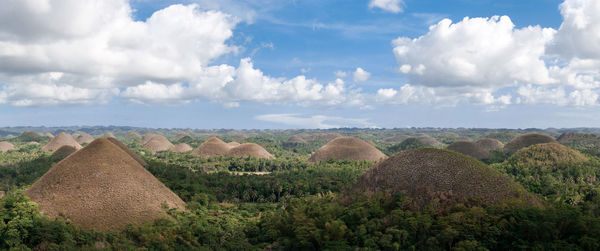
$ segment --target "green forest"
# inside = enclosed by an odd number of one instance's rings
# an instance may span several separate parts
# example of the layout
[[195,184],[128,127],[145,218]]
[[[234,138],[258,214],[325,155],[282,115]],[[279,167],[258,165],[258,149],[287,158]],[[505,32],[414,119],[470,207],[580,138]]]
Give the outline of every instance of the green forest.
[[[328,142],[318,139],[305,143],[289,143],[286,139],[295,134],[316,134],[322,132],[264,131],[238,141],[257,143],[276,157],[271,159],[241,158],[224,156],[206,157],[168,151],[153,154],[138,142],[117,131],[115,135],[147,162],[146,169],[186,203],[186,210],[168,210],[168,217],[137,226],[131,225],[120,231],[83,230],[62,219],[52,219],[40,213],[39,206],[24,195],[24,191],[62,159],[40,149],[50,138],[32,138],[7,137],[18,149],[0,153],[0,250],[70,250],[74,249],[157,250],[600,250],[600,155],[595,147],[600,141],[590,137],[563,143],[557,152],[533,147],[514,153],[491,151],[491,157],[479,160],[519,184],[541,202],[538,206],[512,201],[489,205],[477,202],[457,203],[445,208],[432,204],[418,210],[411,206],[411,197],[398,193],[354,194],[350,189],[375,162],[371,161],[336,160],[308,162],[308,156]],[[389,156],[402,152],[431,146],[414,139],[421,133],[427,133],[443,144],[436,148],[444,148],[460,135],[476,140],[485,136],[507,143],[524,131],[503,131],[461,130],[451,131],[402,129],[395,131],[361,130],[341,130],[335,132],[373,142],[375,147]],[[207,137],[194,134],[182,140],[195,148],[202,144]],[[406,134],[411,138],[400,143],[385,139],[398,134]],[[227,141],[234,140],[236,135],[224,133],[220,137]],[[555,137],[561,132],[544,132]],[[41,144],[25,145],[36,140]]]

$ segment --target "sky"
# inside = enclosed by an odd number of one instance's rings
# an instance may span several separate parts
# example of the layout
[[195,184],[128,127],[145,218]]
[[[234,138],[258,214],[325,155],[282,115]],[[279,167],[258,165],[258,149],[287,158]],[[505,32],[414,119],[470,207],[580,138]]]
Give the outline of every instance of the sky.
[[598,127],[600,123],[600,0],[313,0],[167,0],[0,0],[0,126],[28,126],[116,125],[163,128],[203,128],[266,129],[354,127],[367,128],[439,127],[498,128]]

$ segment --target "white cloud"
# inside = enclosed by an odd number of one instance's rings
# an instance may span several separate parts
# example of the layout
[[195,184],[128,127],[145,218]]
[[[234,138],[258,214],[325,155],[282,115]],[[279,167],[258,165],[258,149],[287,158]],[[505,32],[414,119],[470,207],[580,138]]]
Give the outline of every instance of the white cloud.
[[391,12],[394,13],[399,13],[403,11],[402,7],[404,4],[403,0],[371,0],[369,4],[369,8],[373,9],[374,8],[379,8],[385,11]]
[[[380,89],[375,101],[402,104],[413,102],[423,103],[422,98],[433,103],[451,105],[463,102],[467,103],[489,105],[496,107],[515,103],[526,104],[543,104],[581,106],[596,105],[600,86],[600,2],[593,0],[566,0],[559,6],[564,20],[559,30],[537,26],[531,26],[517,29],[508,16],[485,18],[466,18],[454,24],[449,18],[431,26],[428,33],[418,38],[401,37],[393,41],[394,51],[399,66],[397,71],[408,76],[411,84],[396,88]],[[420,98],[410,98],[426,93]],[[497,94],[501,89],[503,94]]]
[[298,128],[317,128],[321,129],[349,127],[370,128],[377,127],[366,119],[359,119],[351,118],[335,117],[320,115],[316,115],[307,117],[297,114],[265,114],[254,117],[258,120],[282,124]]
[[372,73],[370,73],[359,67],[358,67],[353,74],[353,78],[355,82],[364,82],[368,80],[370,78],[371,74]]
[[212,75],[205,73],[203,78],[198,81],[189,83],[187,87],[181,84],[174,84],[168,85],[149,82],[136,86],[128,88],[120,95],[135,102],[147,104],[155,104],[179,102],[188,102],[196,99],[205,98],[223,102],[226,107],[232,107],[229,102],[250,101],[271,104],[292,104],[304,106],[310,105],[325,106],[363,106],[363,96],[356,90],[348,89],[343,80],[339,79],[331,83],[324,85],[313,79],[308,79],[304,76],[298,76],[291,79],[271,78],[258,69],[255,69],[249,58],[240,59],[240,64],[237,69],[229,66],[211,67],[213,70]]
[[347,72],[346,72],[339,70],[335,72],[334,71],[334,75],[338,78],[343,78],[347,77]]
[[568,60],[572,58],[589,59],[600,59],[600,1],[594,0],[566,0],[560,6],[560,10],[563,17],[563,22],[560,27],[553,42],[549,44],[549,51],[559,55],[564,59]]
[[[356,90],[350,88],[340,79],[325,85],[301,75],[290,79],[273,78],[256,69],[249,58],[242,59],[238,68],[224,64],[220,65],[210,65],[213,61],[224,55],[235,53],[239,47],[228,44],[239,18],[217,11],[207,10],[208,1],[205,6],[194,5],[173,5],[155,12],[146,21],[133,21],[131,8],[127,0],[66,0],[44,1],[3,1],[0,11],[0,102],[18,105],[100,104],[108,102],[115,95],[135,103],[165,105],[183,104],[202,99],[220,102],[227,107],[238,107],[241,100],[271,104],[277,103],[282,104],[330,106],[349,105],[362,106],[362,95]],[[272,42],[263,42],[261,48],[275,49]],[[53,74],[61,77],[50,78]]]
[[403,37],[393,40],[394,50],[401,72],[409,75],[413,83],[432,87],[445,86],[463,86],[470,85],[474,87],[497,88],[514,85],[516,83],[526,83],[547,84],[555,81],[550,77],[544,62],[541,58],[544,54],[544,46],[553,36],[554,30],[534,26],[516,29],[508,16],[500,17],[496,16],[491,18],[466,18],[456,24],[447,18],[430,27],[429,33],[421,37],[414,39]]

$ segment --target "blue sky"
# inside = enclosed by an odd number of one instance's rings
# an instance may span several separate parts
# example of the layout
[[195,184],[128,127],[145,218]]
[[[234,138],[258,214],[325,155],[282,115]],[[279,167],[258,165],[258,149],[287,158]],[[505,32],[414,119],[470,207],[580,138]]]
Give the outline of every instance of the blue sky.
[[[598,126],[598,91],[600,84],[600,55],[593,53],[600,42],[600,35],[593,35],[600,27],[600,4],[593,0],[453,0],[277,1],[273,0],[219,1],[206,0],[194,1],[111,0],[100,4],[95,1],[56,0],[48,7],[34,1],[27,4],[1,0],[8,10],[0,14],[0,52],[0,106],[0,126],[35,125],[121,125],[153,127],[200,128],[233,128],[424,127],[481,127],[502,128]],[[49,26],[46,19],[58,16],[72,17],[68,20],[54,20]],[[106,16],[97,13],[114,13]]]

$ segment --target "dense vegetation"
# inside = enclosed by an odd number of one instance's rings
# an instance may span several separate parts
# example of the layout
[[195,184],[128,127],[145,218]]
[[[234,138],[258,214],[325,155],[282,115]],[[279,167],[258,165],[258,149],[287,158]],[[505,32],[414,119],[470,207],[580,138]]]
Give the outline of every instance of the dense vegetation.
[[[278,158],[270,160],[247,158],[218,157],[202,158],[186,153],[164,152],[154,155],[133,141],[127,142],[136,153],[143,153],[149,171],[184,200],[187,204],[186,212],[168,211],[171,217],[140,226],[131,226],[119,232],[101,232],[82,230],[62,220],[52,220],[40,214],[36,205],[21,192],[60,160],[40,151],[40,145],[28,145],[16,139],[19,150],[0,153],[0,190],[6,192],[0,200],[0,249],[25,250],[29,249],[48,250],[89,249],[212,250],[216,249],[255,250],[273,249],[288,250],[508,250],[520,249],[541,250],[600,250],[600,159],[588,151],[583,162],[556,164],[550,161],[529,161],[498,151],[484,161],[512,178],[527,190],[540,196],[544,204],[542,208],[507,203],[485,208],[459,204],[441,211],[426,207],[420,211],[410,210],[410,198],[401,195],[379,194],[368,197],[347,195],[348,188],[373,162],[331,161],[313,164],[306,162],[307,156],[325,143],[317,141],[306,143],[287,143],[288,133],[280,134],[256,135],[243,140],[261,144]],[[392,145],[376,140],[391,136],[387,132],[374,130],[373,134],[360,136],[377,142],[377,147],[388,154],[421,147],[416,141]],[[487,131],[463,131],[444,132],[441,142],[449,142],[458,135],[475,139],[491,133]],[[506,141],[514,133],[501,131],[491,135]],[[200,145],[202,138],[183,139],[194,146]],[[362,134],[366,131],[350,131],[345,135]],[[237,136],[233,135],[223,137],[229,142]]]

